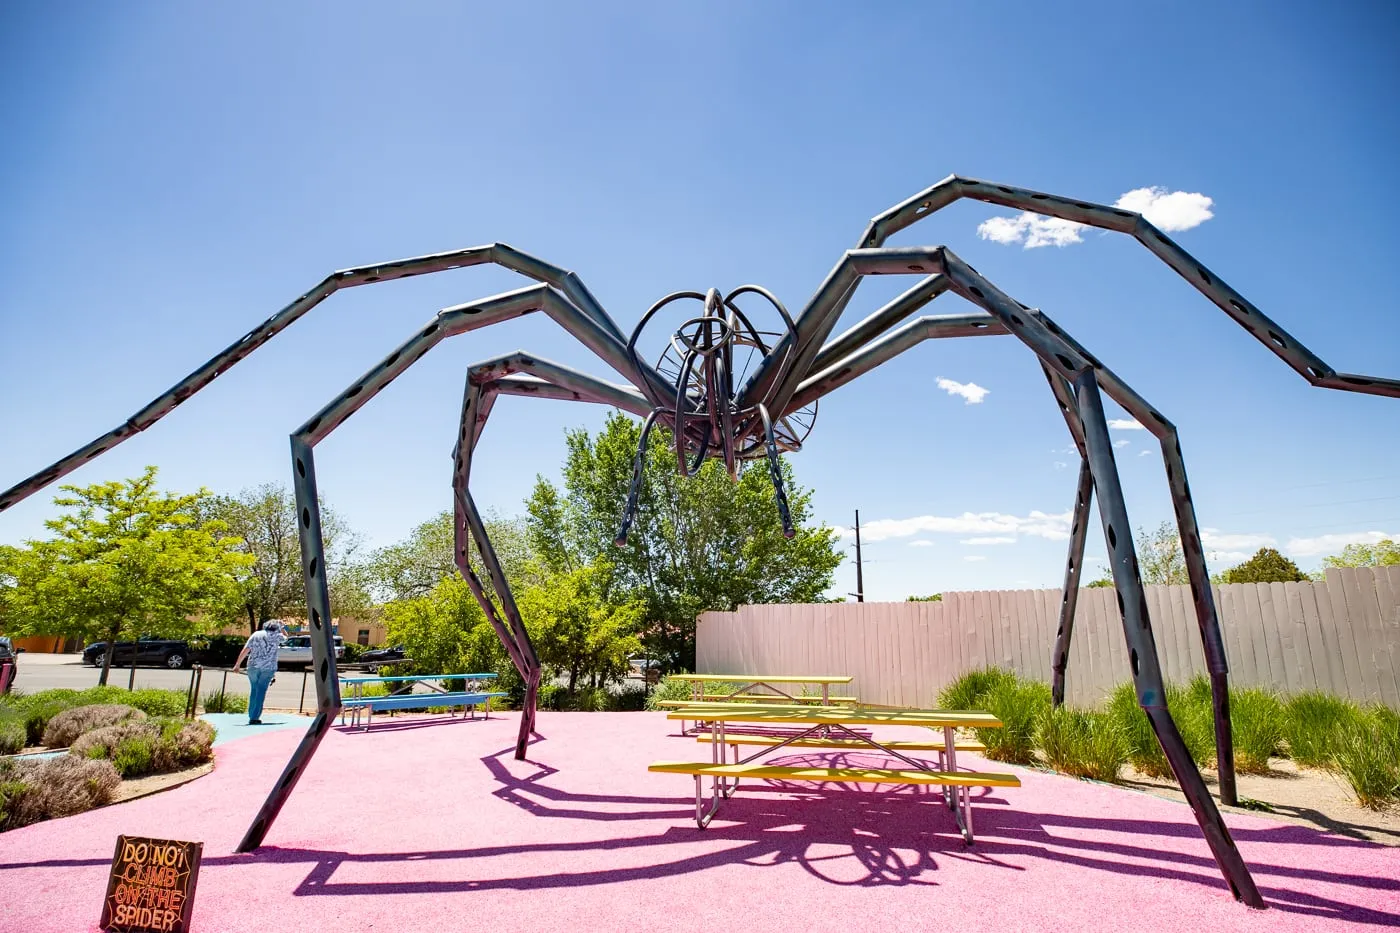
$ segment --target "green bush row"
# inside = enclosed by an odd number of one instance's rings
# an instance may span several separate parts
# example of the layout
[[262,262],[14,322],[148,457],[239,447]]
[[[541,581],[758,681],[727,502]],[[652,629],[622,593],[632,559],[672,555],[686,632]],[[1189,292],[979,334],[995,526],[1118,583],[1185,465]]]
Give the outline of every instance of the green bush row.
[[[1003,721],[1003,728],[976,730],[991,759],[1022,764],[1036,762],[1038,751],[1052,768],[1071,774],[1112,782],[1127,762],[1144,774],[1162,777],[1172,772],[1131,684],[1122,684],[1112,693],[1104,710],[1051,709],[1050,690],[1045,686],[996,667],[970,671],[939,692],[938,705],[947,709],[983,709]],[[1378,703],[1365,707],[1324,693],[1303,693],[1287,699],[1259,687],[1230,690],[1230,714],[1236,770],[1242,773],[1267,773],[1271,757],[1289,755],[1299,766],[1332,770],[1345,776],[1362,806],[1378,808],[1400,799],[1400,714]],[[1209,680],[1200,674],[1184,686],[1167,685],[1167,706],[1188,751],[1199,768],[1214,764],[1215,732]]]
[[[34,746],[42,744],[49,721],[60,713],[73,708],[106,704],[116,704],[135,708],[150,716],[174,717],[184,715],[187,694],[178,690],[143,689],[132,691],[113,686],[99,686],[84,690],[54,689],[31,694],[11,694],[0,697],[0,753],[12,753],[27,745]],[[22,724],[24,735],[18,738],[16,723]]]

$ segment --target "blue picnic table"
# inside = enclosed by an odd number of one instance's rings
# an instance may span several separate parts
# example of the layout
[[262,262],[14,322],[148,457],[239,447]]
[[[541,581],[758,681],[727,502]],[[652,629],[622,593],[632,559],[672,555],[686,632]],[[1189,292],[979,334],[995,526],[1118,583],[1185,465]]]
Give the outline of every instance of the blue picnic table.
[[[432,707],[462,707],[464,719],[469,712],[474,719],[476,707],[482,706],[485,718],[489,719],[490,702],[493,697],[505,697],[507,693],[490,691],[481,689],[498,676],[494,673],[467,673],[461,674],[398,675],[394,676],[339,677],[341,684],[350,686],[350,696],[342,700],[341,723],[344,724],[346,709],[351,713],[351,728],[358,726],[361,713],[365,716],[364,730],[368,731],[375,711],[391,711],[403,709],[424,709]],[[432,692],[395,694],[384,696],[364,696],[363,691],[365,684],[390,683],[426,684]],[[434,682],[463,680],[467,689],[462,691],[451,691]]]

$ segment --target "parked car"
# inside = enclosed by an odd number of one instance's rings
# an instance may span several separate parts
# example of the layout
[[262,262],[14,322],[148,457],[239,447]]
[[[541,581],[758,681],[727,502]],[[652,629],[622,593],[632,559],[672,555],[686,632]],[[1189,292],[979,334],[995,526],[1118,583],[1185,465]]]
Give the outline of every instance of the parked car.
[[[313,662],[312,636],[308,634],[290,635],[279,649],[278,662],[278,667],[310,667]],[[334,635],[335,655],[338,661],[344,657],[344,648],[342,636]]]
[[[115,645],[111,662],[113,666],[162,666],[175,670],[187,667],[194,655],[187,641],[143,636],[134,641],[118,641]],[[83,662],[93,666],[100,666],[106,649],[106,642],[97,642],[87,646],[82,653]]]
[[405,645],[396,645],[398,646],[371,649],[361,653],[359,663],[370,673],[377,673],[382,665],[389,665],[406,659]]

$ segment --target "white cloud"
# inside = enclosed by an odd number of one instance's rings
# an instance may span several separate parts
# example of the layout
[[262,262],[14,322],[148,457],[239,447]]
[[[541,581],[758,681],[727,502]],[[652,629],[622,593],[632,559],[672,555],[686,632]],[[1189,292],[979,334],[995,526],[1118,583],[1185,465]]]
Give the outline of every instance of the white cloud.
[[1147,450],[1143,450],[1138,453],[1138,457],[1146,456],[1150,456],[1153,451]]
[[951,395],[963,397],[968,405],[981,403],[989,392],[989,390],[973,383],[961,383],[939,376],[936,381],[939,388],[943,389]]
[[1355,543],[1372,545],[1384,539],[1400,540],[1400,531],[1390,532],[1371,531],[1367,532],[1335,533],[1309,538],[1290,538],[1285,549],[1291,557],[1312,557],[1327,556],[1338,553],[1347,545]]
[[928,547],[933,546],[934,542],[924,539],[920,539],[909,542],[909,546],[918,547]]
[[[1025,517],[993,512],[975,513],[966,512],[959,516],[941,516],[927,515],[901,519],[882,519],[862,524],[862,539],[871,542],[913,536],[921,533],[1042,537],[1051,540],[1068,540],[1072,516],[1072,511],[1054,514],[1033,510]],[[847,527],[838,529],[842,537],[853,537],[855,529]]]
[[1068,464],[1063,461],[1055,461],[1053,465],[1055,469],[1063,469],[1067,468]]
[[1128,445],[1132,442],[1126,439],[1121,439],[1113,441],[1113,447],[1120,448]]
[[1164,187],[1145,187],[1130,191],[1122,195],[1115,203],[1115,207],[1140,213],[1151,223],[1164,231],[1173,232],[1191,229],[1212,218],[1213,199],[1200,193],[1190,193],[1182,191],[1168,192]]
[[1110,429],[1119,430],[1145,430],[1145,427],[1135,419],[1130,418],[1128,419],[1109,419],[1107,423]]
[[1252,557],[1255,552],[1239,551],[1206,551],[1206,559],[1211,562],[1222,562],[1237,563]]
[[1014,544],[1019,540],[1013,536],[981,536],[965,539],[961,539],[959,543],[973,545],[991,545]]
[[965,555],[964,558],[965,561],[985,561],[987,558],[981,555]]
[[1202,546],[1208,550],[1237,552],[1246,549],[1249,553],[1242,555],[1246,558],[1262,547],[1277,547],[1277,541],[1274,537],[1264,534],[1223,534],[1213,528],[1203,528],[1200,535]]
[[[1115,207],[1140,213],[1150,222],[1162,230],[1172,232],[1188,230],[1212,218],[1213,199],[1202,194],[1182,191],[1170,191],[1158,185],[1131,190],[1121,195],[1115,203]],[[993,217],[979,224],[977,231],[979,237],[1004,245],[1023,243],[1026,250],[1046,246],[1062,247],[1083,241],[1081,233],[1087,225],[1026,211],[1014,216]]]
[[977,231],[980,237],[1005,245],[1010,245],[1024,240],[1024,249],[1030,249],[1045,246],[1061,247],[1083,241],[1080,232],[1085,225],[1058,218],[1048,217],[1031,212],[1025,212],[1013,217],[994,217],[979,225]]

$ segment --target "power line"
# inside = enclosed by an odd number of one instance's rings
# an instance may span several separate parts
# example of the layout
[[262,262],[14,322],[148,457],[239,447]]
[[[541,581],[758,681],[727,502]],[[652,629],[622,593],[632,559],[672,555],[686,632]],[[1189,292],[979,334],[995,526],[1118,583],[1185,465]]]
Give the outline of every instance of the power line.
[[[1400,495],[1373,497],[1339,501],[1307,504],[1290,504],[1283,508],[1290,510],[1317,508],[1373,502],[1400,500]],[[1277,513],[1282,510],[1278,505],[1270,508],[1229,513],[1211,513],[1221,517],[1225,517],[1271,513]]]

